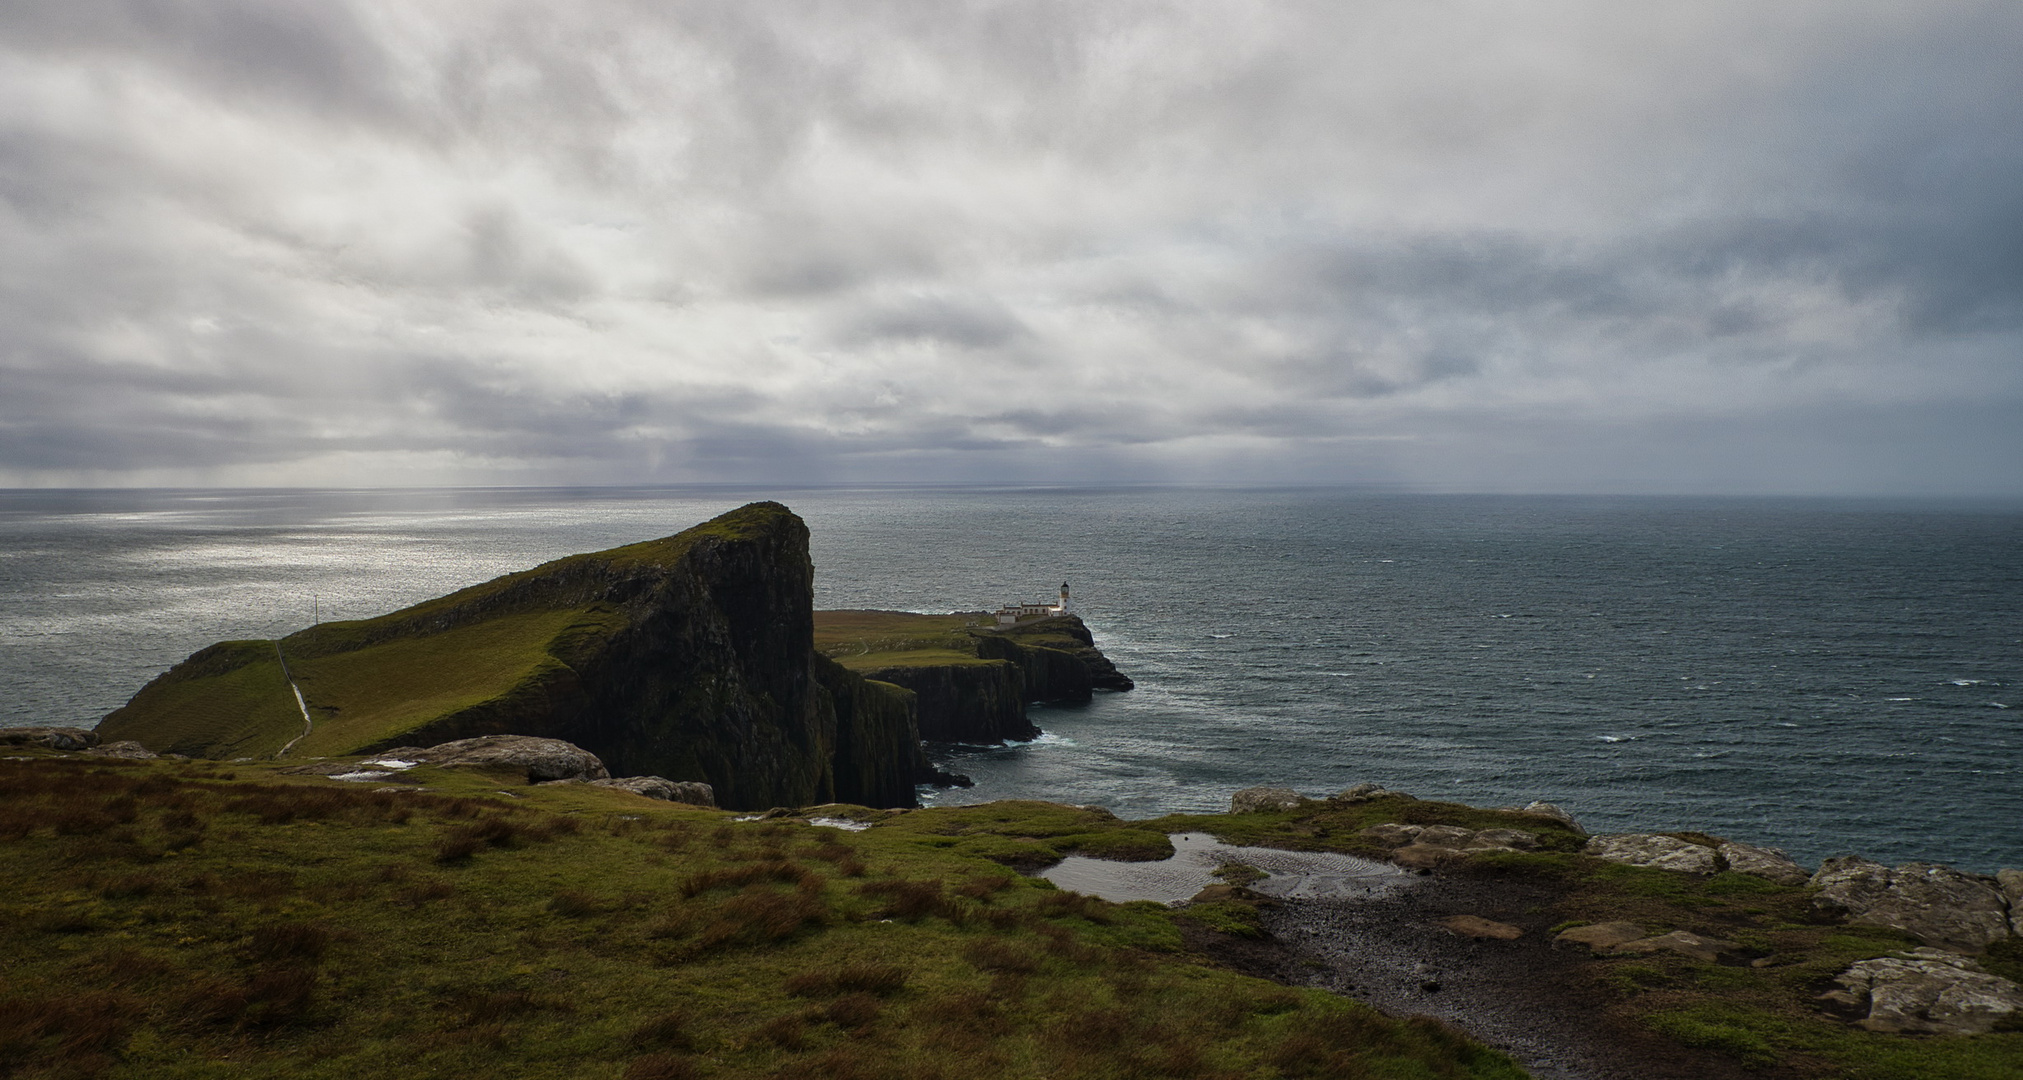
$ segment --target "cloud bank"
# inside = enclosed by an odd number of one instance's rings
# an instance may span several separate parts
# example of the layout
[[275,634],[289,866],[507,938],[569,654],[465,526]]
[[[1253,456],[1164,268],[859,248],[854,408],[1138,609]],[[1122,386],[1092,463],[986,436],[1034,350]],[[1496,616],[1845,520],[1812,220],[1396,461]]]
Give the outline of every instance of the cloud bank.
[[1994,2],[1631,5],[1374,0],[1353,4],[972,2],[400,3],[371,0],[76,0],[0,9],[0,484],[377,484],[1049,480],[1377,483],[1441,489],[2023,493],[2023,68],[2023,6]]

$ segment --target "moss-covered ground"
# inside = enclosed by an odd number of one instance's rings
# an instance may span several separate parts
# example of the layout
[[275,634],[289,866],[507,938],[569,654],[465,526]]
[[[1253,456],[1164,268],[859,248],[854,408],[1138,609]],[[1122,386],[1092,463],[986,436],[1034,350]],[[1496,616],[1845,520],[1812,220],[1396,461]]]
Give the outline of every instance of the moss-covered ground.
[[1506,1060],[1429,1021],[1394,1021],[1339,997],[1284,988],[1217,968],[1186,952],[1174,914],[1153,905],[1113,905],[1065,893],[1007,868],[1065,851],[1158,858],[1167,846],[1158,829],[1038,802],[897,813],[830,807],[827,813],[879,823],[860,832],[690,808],[583,785],[528,786],[514,776],[421,768],[407,777],[425,790],[386,790],[284,772],[276,763],[136,762],[32,753],[0,764],[0,1075],[27,1077],[597,1077],[634,1080],[705,1077],[1253,1077],[1493,1078],[1522,1075]]
[[[1680,929],[1741,945],[1741,962],[1707,963],[1669,952],[1599,957],[1583,966],[1584,987],[1603,1010],[1680,1043],[1729,1055],[1743,1068],[1778,1066],[1798,1075],[1869,1080],[2008,1080],[2023,1076],[2023,1024],[1985,1035],[1945,1037],[1874,1033],[1853,1027],[1815,1000],[1850,963],[1914,947],[1919,943],[1894,931],[1845,925],[1813,905],[1814,891],[1732,872],[1703,876],[1613,864],[1577,853],[1582,839],[1549,819],[1402,797],[1354,803],[1318,799],[1292,810],[1234,815],[1180,815],[1130,824],[1153,831],[1206,831],[1230,843],[1383,857],[1384,848],[1358,835],[1363,828],[1386,822],[1526,829],[1540,841],[1537,852],[1479,854],[1442,872],[1547,887],[1554,900],[1534,915],[1553,929],[1616,920],[1635,922],[1653,935]],[[1980,962],[1990,971],[2023,982],[2023,942],[2011,941],[1992,949]]]
[[814,612],[814,649],[855,671],[870,671],[895,667],[925,667],[993,664],[999,661],[978,658],[971,630],[992,625],[991,617],[983,613],[926,614],[876,610],[839,610]]

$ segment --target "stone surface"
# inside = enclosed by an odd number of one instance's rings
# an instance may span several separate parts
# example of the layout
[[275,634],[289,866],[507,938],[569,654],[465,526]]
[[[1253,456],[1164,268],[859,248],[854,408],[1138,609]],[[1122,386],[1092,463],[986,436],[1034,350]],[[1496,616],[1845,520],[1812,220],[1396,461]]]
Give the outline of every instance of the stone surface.
[[1714,848],[1660,834],[1607,834],[1593,837],[1583,849],[1586,853],[1608,861],[1636,866],[1700,874],[1712,874],[1717,870],[1716,853]]
[[1992,1030],[1998,1022],[2023,1014],[2023,986],[1987,973],[1971,960],[1936,949],[1926,948],[1855,963],[1835,979],[1840,988],[1825,995],[1824,999],[1850,1010],[1859,1026],[1875,1031],[1944,1034],[1981,1034]]
[[1516,940],[1524,934],[1522,928],[1474,915],[1455,915],[1439,920],[1439,925],[1455,934],[1480,940]]
[[41,746],[63,751],[74,751],[87,749],[99,745],[100,739],[96,732],[80,728],[56,726],[38,726],[32,727],[0,728],[0,745]]
[[1189,903],[1208,903],[1226,901],[1237,901],[1275,907],[1280,901],[1245,887],[1223,883],[1218,883],[1206,886],[1189,899]]
[[587,781],[590,785],[616,788],[655,799],[711,807],[715,806],[714,793],[709,784],[697,782],[678,782],[655,776],[595,779]]
[[84,753],[97,756],[128,759],[153,759],[160,756],[135,741],[129,740],[121,740],[86,749]]
[[1400,798],[1411,799],[1415,797],[1403,792],[1390,790],[1372,782],[1363,782],[1351,786],[1331,797],[1338,801],[1353,803],[1364,802],[1379,798]]
[[1523,813],[1538,815],[1558,822],[1566,826],[1579,835],[1586,835],[1586,832],[1569,812],[1552,803],[1540,801],[1534,801],[1522,806],[1510,806],[1495,808],[1500,812]]
[[1976,953],[2011,933],[2009,909],[1994,880],[1930,863],[1909,863],[1895,868],[1854,856],[1827,859],[1810,881],[1820,889],[1814,904],[1844,912],[1851,923],[1901,930],[1929,945],[1960,952]]
[[2014,935],[2023,937],[2023,870],[2005,869],[1998,871],[1996,876],[1999,888],[2008,904],[2011,929]]
[[1394,823],[1383,823],[1360,830],[1359,835],[1388,847],[1400,847],[1414,842],[1423,830],[1423,826]]
[[1606,951],[1619,954],[1633,954],[1670,951],[1706,962],[1718,962],[1725,959],[1738,961],[1743,958],[1743,950],[1736,943],[1682,931],[1673,931],[1665,934],[1640,938],[1615,945]]
[[1471,847],[1490,849],[1534,850],[1540,845],[1536,835],[1519,829],[1493,828],[1477,831],[1469,842]]
[[530,782],[570,779],[594,780],[607,778],[608,773],[602,761],[590,752],[563,740],[513,735],[493,735],[453,741],[428,748],[401,747],[382,752],[379,757],[427,763],[439,766],[509,769],[524,773]]
[[1467,854],[1459,849],[1442,845],[1413,843],[1392,851],[1391,860],[1398,865],[1409,869],[1430,870],[1463,857]]
[[1730,841],[1719,846],[1718,853],[1732,871],[1759,877],[1784,885],[1805,885],[1811,877],[1802,867],[1780,850]]
[[1574,927],[1562,932],[1554,938],[1554,946],[1584,946],[1596,952],[1606,952],[1620,945],[1642,939],[1648,936],[1641,926],[1627,921],[1613,921]]
[[1297,808],[1304,799],[1297,792],[1286,788],[1258,786],[1237,791],[1231,798],[1231,813],[1265,812]]

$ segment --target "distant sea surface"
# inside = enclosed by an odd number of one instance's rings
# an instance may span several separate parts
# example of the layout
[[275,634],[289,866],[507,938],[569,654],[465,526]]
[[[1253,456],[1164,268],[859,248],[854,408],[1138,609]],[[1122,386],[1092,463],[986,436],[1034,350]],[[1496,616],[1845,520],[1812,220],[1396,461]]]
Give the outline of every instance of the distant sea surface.
[[1125,817],[1225,809],[1232,790],[1267,783],[1321,796],[1360,781],[1486,806],[1545,799],[1570,808],[1590,830],[1695,829],[1784,848],[1804,862],[1851,851],[1892,862],[1924,858],[1982,871],[2023,864],[2023,506],[1818,500],[1426,496],[1302,490],[1016,488],[787,490],[686,488],[573,490],[0,492],[0,725],[92,724],[162,670],[216,639],[281,636],[321,618],[364,618],[555,557],[669,534],[754,498],[780,499],[811,525],[819,606],[969,611],[1052,597],[1064,578],[1102,647],[1140,687],[1081,707],[1035,708],[1041,739],[1003,748],[937,748],[939,759],[978,782],[931,801],[1037,798],[1107,805]]

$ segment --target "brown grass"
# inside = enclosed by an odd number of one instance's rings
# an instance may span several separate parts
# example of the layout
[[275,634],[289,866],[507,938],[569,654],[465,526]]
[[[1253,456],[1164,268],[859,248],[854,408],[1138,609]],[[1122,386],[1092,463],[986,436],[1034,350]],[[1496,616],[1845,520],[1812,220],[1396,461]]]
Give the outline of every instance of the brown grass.
[[828,997],[843,994],[857,993],[888,997],[901,992],[908,982],[909,974],[906,969],[893,965],[873,963],[860,963],[837,968],[800,973],[785,980],[782,987],[789,995],[803,997]]

